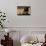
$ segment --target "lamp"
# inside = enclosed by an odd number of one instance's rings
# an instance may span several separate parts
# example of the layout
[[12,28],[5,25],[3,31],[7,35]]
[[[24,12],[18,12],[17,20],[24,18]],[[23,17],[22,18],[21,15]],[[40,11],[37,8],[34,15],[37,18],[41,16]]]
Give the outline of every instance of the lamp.
[[7,34],[8,37],[9,35],[9,29],[5,29],[5,31]]
[[5,29],[5,32],[8,33],[9,33],[9,29]]

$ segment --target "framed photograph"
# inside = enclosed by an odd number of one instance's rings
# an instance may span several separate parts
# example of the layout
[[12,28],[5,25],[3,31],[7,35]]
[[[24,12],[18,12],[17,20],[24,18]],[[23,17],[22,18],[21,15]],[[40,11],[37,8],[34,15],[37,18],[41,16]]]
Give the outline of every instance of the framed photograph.
[[25,16],[29,15],[27,16],[31,15],[31,7],[29,6],[17,6],[17,14],[18,16],[22,16],[27,15]]

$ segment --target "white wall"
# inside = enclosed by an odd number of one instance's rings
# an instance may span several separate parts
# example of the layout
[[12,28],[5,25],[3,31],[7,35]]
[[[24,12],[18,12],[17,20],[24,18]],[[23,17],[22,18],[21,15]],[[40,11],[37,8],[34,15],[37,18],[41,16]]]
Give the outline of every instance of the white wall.
[[[46,5],[46,0],[0,0],[0,9],[6,12],[7,17],[8,21],[6,25],[8,27],[46,27],[46,7],[45,3]],[[32,15],[28,16],[17,16],[16,13],[16,9],[18,5],[22,5],[25,6],[23,5],[28,6],[28,5],[31,6],[32,10],[32,14],[31,12]]]
[[[14,28],[10,28],[13,32],[13,30],[16,31],[20,31],[20,36],[28,33],[30,34],[31,31],[42,31],[46,31],[46,0],[0,0],[0,8],[1,10],[6,12],[7,17],[8,21],[6,24],[6,27],[13,27]],[[23,5],[27,6],[25,5],[29,6],[27,5],[31,6],[32,10],[32,14],[31,12],[32,15],[28,16],[17,16],[16,13],[16,9],[18,5]],[[16,33],[16,35],[18,39],[18,35]],[[18,27],[19,28],[16,28],[14,27]],[[24,28],[23,29],[23,27],[24,27]],[[25,27],[26,27],[26,28],[25,29]],[[30,29],[30,27],[31,27],[31,28]],[[23,31],[24,31],[24,32],[23,33]],[[36,33],[37,33],[38,32],[36,32]],[[8,28],[8,29],[9,29],[9,28]],[[46,33],[46,32],[45,32],[45,33]]]

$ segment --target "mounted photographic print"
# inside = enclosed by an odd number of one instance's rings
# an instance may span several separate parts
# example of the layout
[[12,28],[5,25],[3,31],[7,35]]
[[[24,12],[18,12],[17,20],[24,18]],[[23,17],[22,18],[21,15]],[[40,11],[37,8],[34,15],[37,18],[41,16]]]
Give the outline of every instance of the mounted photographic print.
[[17,15],[20,16],[24,16],[24,15],[26,16],[29,15],[27,16],[31,15],[31,7],[29,6],[17,6]]

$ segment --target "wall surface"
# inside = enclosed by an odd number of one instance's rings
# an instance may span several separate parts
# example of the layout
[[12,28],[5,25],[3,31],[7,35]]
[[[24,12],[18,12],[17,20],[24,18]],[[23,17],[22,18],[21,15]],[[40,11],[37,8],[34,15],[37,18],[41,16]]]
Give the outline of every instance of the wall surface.
[[[46,0],[0,0],[0,10],[2,10],[3,12],[6,12],[6,16],[7,16],[7,21],[5,22],[5,26],[8,27],[8,29],[10,29],[10,31],[21,31],[19,32],[20,33],[20,37],[23,36],[24,34],[27,34],[27,33],[29,34],[32,33],[31,31],[38,31],[39,32],[39,31],[45,31],[44,33],[46,33],[46,5],[45,4],[46,4]],[[32,11],[30,16],[18,16],[16,15],[16,11],[17,11],[17,6],[21,6],[22,5],[22,6],[30,6]],[[18,40],[17,38],[19,37],[19,36],[18,36],[19,34],[17,35],[17,33],[16,34],[14,33],[13,35],[15,34],[15,39],[14,36],[13,37],[14,40],[16,40],[16,39]],[[20,45],[20,42],[19,43],[16,43],[17,46]],[[15,44],[15,41],[14,41],[14,44]],[[2,36],[0,36],[1,38]],[[17,40],[16,42],[18,42]],[[37,32],[36,32],[37,33]],[[0,34],[1,34],[1,33]],[[12,36],[12,35],[11,36]],[[14,46],[15,46],[15,45]]]
[[[0,0],[0,10],[4,11],[5,12],[6,12],[8,23],[7,21],[5,26],[8,27],[46,27],[46,7],[45,3],[46,5],[46,0]],[[25,6],[31,6],[32,12],[30,16],[17,16],[16,13],[17,9],[16,11],[17,7],[18,6],[22,6],[20,5]]]

